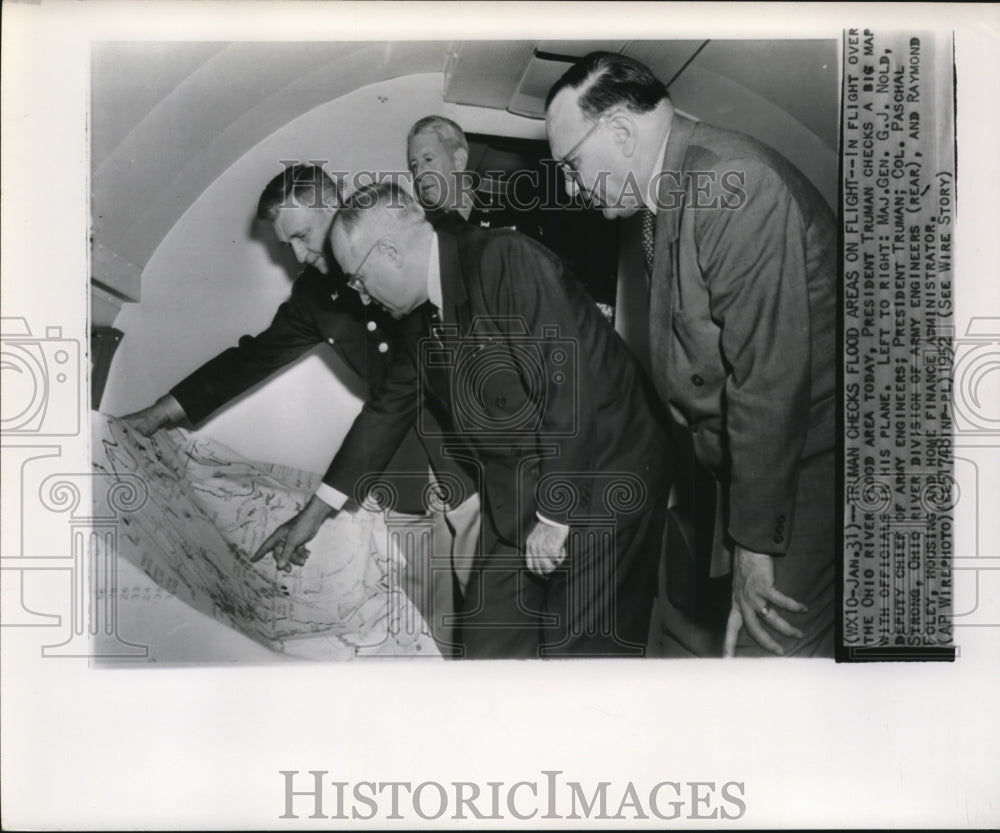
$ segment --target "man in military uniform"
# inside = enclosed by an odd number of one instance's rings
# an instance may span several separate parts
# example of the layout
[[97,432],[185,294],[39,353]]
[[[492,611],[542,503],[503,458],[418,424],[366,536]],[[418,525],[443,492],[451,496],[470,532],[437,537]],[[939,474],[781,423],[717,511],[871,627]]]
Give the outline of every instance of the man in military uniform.
[[[239,343],[206,362],[149,407],[124,417],[146,436],[162,427],[185,421],[199,423],[243,392],[285,367],[311,349],[326,343],[366,384],[368,396],[381,381],[390,362],[395,322],[376,304],[365,304],[356,292],[348,290],[336,261],[330,256],[326,238],[340,202],[336,185],[319,166],[293,165],[270,181],[260,197],[256,217],[270,224],[278,240],[290,247],[302,270],[293,287],[291,297],[279,307],[269,327],[257,335],[241,337]],[[414,515],[425,513],[423,497],[428,480],[428,460],[435,473],[460,478],[467,494],[476,487],[455,461],[442,459],[432,446],[424,446],[411,430],[384,470],[376,472],[396,493],[395,511]],[[453,577],[447,571],[431,569],[430,563],[410,564],[404,576],[404,587],[421,610],[446,656],[453,641],[442,618],[454,613]],[[450,525],[440,516],[435,525],[435,551],[446,557],[451,549],[474,550],[478,524],[464,516]],[[277,562],[286,571],[304,563],[309,553],[302,547]],[[432,609],[420,601],[433,598]]]

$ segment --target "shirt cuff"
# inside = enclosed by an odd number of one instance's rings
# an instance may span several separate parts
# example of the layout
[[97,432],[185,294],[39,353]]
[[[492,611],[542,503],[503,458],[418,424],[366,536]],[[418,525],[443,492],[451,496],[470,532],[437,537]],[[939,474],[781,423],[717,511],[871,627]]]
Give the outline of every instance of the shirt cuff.
[[536,516],[539,521],[548,525],[561,529],[565,530],[569,528],[569,525],[554,521],[545,517],[540,513],[536,512]]
[[175,424],[187,419],[187,415],[184,409],[178,401],[173,395],[168,393],[163,396],[160,401],[164,407],[171,424]]
[[316,497],[336,510],[341,510],[349,498],[338,490],[322,482],[316,490],[315,497]]

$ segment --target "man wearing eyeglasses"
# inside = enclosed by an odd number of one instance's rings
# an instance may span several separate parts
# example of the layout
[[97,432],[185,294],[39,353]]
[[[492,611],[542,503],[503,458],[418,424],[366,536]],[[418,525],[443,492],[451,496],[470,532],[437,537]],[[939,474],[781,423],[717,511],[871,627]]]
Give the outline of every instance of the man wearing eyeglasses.
[[380,446],[386,455],[426,410],[435,414],[450,454],[467,457],[479,469],[483,501],[483,548],[476,558],[459,620],[462,644],[468,657],[644,656],[663,524],[660,506],[669,472],[668,449],[646,399],[637,364],[617,334],[554,254],[518,232],[481,230],[467,225],[435,231],[410,195],[388,182],[358,190],[340,211],[331,229],[332,250],[352,283],[407,323],[384,383],[364,407],[309,505],[271,537],[293,549],[309,540],[362,473],[353,438],[373,433],[388,440]]
[[[161,428],[187,420],[197,424],[248,389],[295,361],[309,350],[325,344],[367,385],[369,395],[385,375],[395,335],[395,323],[375,304],[365,305],[359,295],[346,287],[339,268],[328,252],[328,233],[340,201],[336,185],[319,166],[293,165],[271,180],[262,193],[257,207],[257,219],[269,223],[278,241],[288,246],[303,269],[294,283],[290,299],[279,307],[269,327],[256,336],[243,336],[237,346],[224,351],[193,372],[152,405],[125,418],[146,437]],[[435,446],[422,444],[414,431],[409,431],[391,458],[371,466],[367,437],[357,450],[368,473],[376,474],[396,492],[395,512],[415,515],[424,513],[429,455],[432,468],[450,484],[458,482],[466,493],[475,491],[467,472],[456,461],[442,459]],[[445,619],[454,613],[453,580],[449,572],[412,558],[403,578],[404,586],[429,624],[443,654],[451,655],[455,643]],[[435,547],[445,563],[453,540],[452,531],[439,512],[434,531]],[[287,571],[306,562],[309,550],[299,547],[276,554],[277,567]],[[462,539],[458,549],[472,549],[473,543]]]
[[[649,367],[659,395],[672,416],[680,450],[687,446],[716,479],[717,502],[710,559],[712,576],[732,575],[732,599],[727,622],[719,624],[718,641],[725,655],[763,653],[833,655],[835,350],[836,229],[831,211],[813,185],[780,154],[745,135],[695,122],[675,112],[664,85],[643,64],[619,54],[593,53],[571,68],[552,88],[547,99],[546,125],[552,153],[562,166],[570,193],[579,191],[609,219],[640,215],[645,281],[639,280],[648,300]],[[677,571],[666,574],[667,594],[683,608],[686,588]],[[694,654],[702,651],[702,634],[688,621],[679,640]]]

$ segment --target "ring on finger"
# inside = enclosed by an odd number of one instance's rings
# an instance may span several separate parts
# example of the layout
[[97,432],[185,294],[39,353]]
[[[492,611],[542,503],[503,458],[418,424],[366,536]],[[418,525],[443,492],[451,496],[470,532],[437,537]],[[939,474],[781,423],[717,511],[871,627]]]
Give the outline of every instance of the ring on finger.
[[769,604],[765,603],[757,612],[761,618],[766,618],[771,611]]

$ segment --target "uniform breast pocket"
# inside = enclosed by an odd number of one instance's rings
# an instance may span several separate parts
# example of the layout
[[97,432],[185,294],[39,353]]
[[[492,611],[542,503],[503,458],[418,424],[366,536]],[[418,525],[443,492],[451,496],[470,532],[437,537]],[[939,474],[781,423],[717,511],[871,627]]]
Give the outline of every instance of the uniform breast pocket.
[[685,415],[692,426],[708,417],[717,417],[721,412],[722,397],[727,374],[723,365],[720,352],[720,342],[721,330],[711,319],[706,311],[694,311],[682,309],[673,313],[672,326],[674,338],[674,349],[670,351],[671,359],[672,398]]

